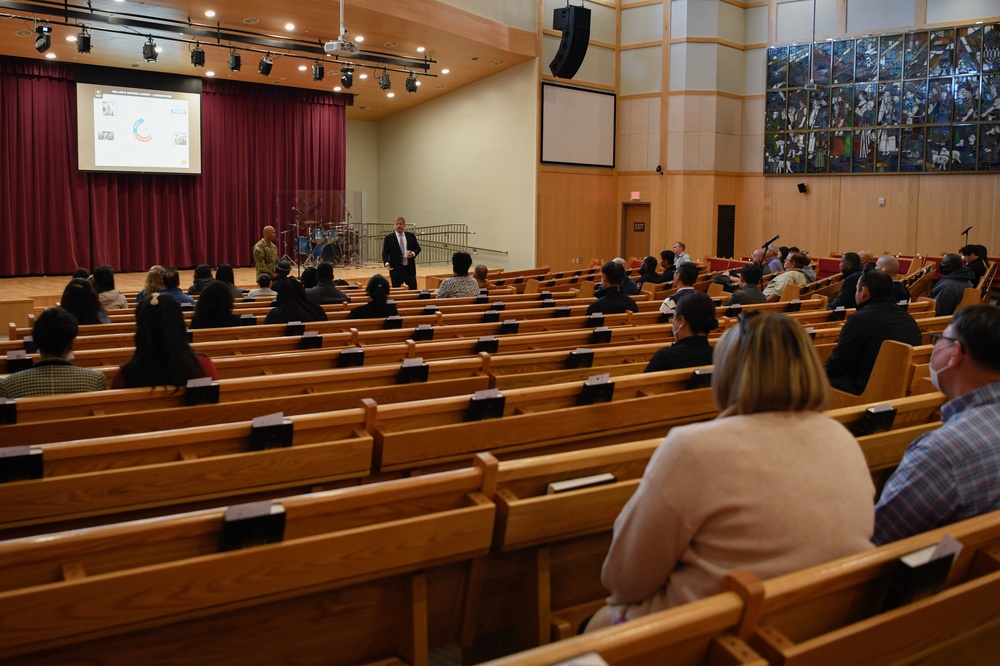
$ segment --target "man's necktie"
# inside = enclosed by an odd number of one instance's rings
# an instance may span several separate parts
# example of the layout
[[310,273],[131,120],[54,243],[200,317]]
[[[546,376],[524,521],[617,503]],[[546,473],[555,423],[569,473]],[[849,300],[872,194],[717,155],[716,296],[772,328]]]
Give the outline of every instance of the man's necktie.
[[402,258],[402,265],[408,265],[408,260],[406,254],[407,254],[404,237],[401,233],[398,236],[399,245],[401,250]]

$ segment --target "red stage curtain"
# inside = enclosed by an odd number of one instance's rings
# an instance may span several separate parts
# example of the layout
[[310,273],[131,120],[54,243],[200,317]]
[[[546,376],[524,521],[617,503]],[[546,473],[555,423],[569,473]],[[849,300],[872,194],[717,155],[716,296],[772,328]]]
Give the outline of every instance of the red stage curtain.
[[351,98],[309,90],[204,80],[202,99],[202,176],[83,173],[76,170],[76,93],[71,66],[32,60],[0,58],[0,149],[8,160],[0,181],[0,217],[7,232],[0,246],[0,275],[58,274],[107,264],[120,271],[145,270],[152,263],[186,268],[200,263],[250,265],[250,249],[267,223],[283,231],[295,219],[291,209],[299,191],[343,191],[345,180],[345,106]]

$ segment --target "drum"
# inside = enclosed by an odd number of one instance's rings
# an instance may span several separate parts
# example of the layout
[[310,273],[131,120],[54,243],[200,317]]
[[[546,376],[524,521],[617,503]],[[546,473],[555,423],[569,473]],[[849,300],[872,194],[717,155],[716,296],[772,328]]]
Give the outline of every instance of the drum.
[[326,242],[327,238],[325,236],[323,229],[318,227],[311,230],[311,233],[313,241],[318,244]]
[[310,238],[307,236],[298,236],[297,239],[297,249],[298,253],[303,254],[310,254]]
[[326,263],[335,263],[339,262],[342,256],[341,248],[334,242],[327,242],[316,246],[313,250],[312,253],[315,258]]

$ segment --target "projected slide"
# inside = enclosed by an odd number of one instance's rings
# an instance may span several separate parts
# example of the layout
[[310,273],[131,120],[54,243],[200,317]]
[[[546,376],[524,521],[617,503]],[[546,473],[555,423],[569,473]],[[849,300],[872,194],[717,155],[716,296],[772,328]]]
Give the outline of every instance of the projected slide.
[[78,109],[81,170],[97,170],[184,173],[200,173],[200,98],[193,94],[161,90],[147,90],[114,86],[92,86],[78,84]]

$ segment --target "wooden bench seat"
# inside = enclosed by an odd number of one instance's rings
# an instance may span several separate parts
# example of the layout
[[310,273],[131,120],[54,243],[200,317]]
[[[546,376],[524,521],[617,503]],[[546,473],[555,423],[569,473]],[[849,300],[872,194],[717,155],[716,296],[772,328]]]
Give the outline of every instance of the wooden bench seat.
[[57,664],[81,660],[109,664],[162,663],[196,660],[212,664],[296,663],[354,664],[396,658],[408,664],[427,665],[429,649],[455,642],[463,620],[463,598],[470,560],[488,551],[496,509],[490,500],[496,462],[480,455],[477,466],[436,475],[281,499],[286,519],[281,542],[221,553],[223,508],[61,534],[57,538],[12,540],[0,544],[0,657],[5,663]]

